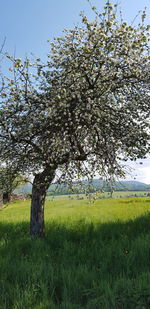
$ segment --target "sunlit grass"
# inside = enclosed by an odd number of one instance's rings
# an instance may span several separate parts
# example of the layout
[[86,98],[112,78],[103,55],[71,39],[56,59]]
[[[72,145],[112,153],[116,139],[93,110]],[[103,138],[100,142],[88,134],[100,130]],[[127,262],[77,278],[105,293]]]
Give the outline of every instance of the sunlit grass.
[[[88,200],[84,200],[78,201],[79,200],[67,201],[63,201],[51,202],[51,204],[47,202],[46,205],[46,218],[48,219],[52,214],[57,217],[59,211],[59,216],[63,217],[70,216],[74,218],[85,218],[90,220],[94,220],[102,222],[106,222],[109,220],[128,220],[129,218],[133,218],[146,212],[149,211],[149,204],[145,202],[150,200],[149,198],[142,199],[144,198],[131,198],[129,199],[115,199],[97,200],[91,204]],[[136,212],[134,211],[136,206]]]
[[[97,200],[93,203],[92,201],[90,204],[89,200],[65,200],[47,201],[45,207],[45,221],[48,222],[52,220],[59,222],[69,222],[81,220],[83,219],[86,222],[101,222],[116,221],[120,220],[123,221],[135,218],[150,211],[150,198],[148,197],[146,198],[139,198],[117,199],[107,199]],[[30,200],[26,201],[16,201],[9,204],[5,206],[3,210],[0,211],[0,220],[13,223],[18,222],[29,221],[30,213]]]
[[[114,192],[113,193],[113,198],[119,198],[136,197],[146,197],[149,192],[150,194],[150,191],[116,191]],[[68,200],[73,199],[77,199],[77,197],[86,199],[86,195],[84,194],[72,194],[70,195],[50,195],[46,197],[47,201]],[[109,198],[111,194],[110,192],[105,192],[103,193],[99,193],[99,197],[104,198]]]

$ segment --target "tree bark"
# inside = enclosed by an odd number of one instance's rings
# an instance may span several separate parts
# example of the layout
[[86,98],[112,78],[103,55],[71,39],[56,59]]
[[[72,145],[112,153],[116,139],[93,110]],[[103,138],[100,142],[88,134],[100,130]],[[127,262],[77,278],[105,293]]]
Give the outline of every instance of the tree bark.
[[55,170],[53,169],[46,168],[42,173],[36,174],[34,180],[32,190],[31,208],[30,225],[30,235],[34,236],[39,237],[43,236],[44,232],[44,208],[46,193],[48,189],[49,186],[54,178],[55,174]]
[[8,192],[4,192],[3,195],[3,204],[9,203],[10,201],[10,193]]

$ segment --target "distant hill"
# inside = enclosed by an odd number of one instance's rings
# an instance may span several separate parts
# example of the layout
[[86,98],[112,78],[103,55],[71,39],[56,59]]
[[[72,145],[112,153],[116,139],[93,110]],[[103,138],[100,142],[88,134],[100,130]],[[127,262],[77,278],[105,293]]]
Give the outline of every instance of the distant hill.
[[119,191],[123,190],[124,191],[128,191],[126,190],[133,191],[131,190],[136,191],[141,191],[150,190],[150,183],[149,185],[138,181],[121,181],[119,182],[116,183],[117,192],[119,188]]
[[[80,186],[76,181],[73,185],[73,192],[70,190],[66,184],[56,185],[58,184],[53,184],[49,187],[48,191],[48,195],[58,195],[76,193],[83,193],[85,188],[87,193],[92,192],[103,190],[106,192],[110,192],[111,190],[118,191],[145,191],[150,190],[150,183],[149,185],[138,181],[119,181],[112,183],[111,184],[98,179],[93,179],[89,185],[88,181],[82,181],[82,186]],[[14,192],[18,194],[31,194],[32,189],[32,185],[30,184],[26,184],[28,185],[21,186],[17,188]]]

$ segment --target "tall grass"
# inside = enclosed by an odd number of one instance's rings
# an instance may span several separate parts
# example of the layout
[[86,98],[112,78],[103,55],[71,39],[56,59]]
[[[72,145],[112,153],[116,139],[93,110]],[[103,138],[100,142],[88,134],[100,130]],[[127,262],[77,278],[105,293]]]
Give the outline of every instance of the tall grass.
[[47,202],[46,209],[46,233],[43,239],[34,239],[28,235],[29,215],[29,202],[12,203],[0,211],[0,309],[78,309],[82,308],[89,309],[133,309],[150,309],[150,199],[145,198],[141,199],[107,200],[97,201],[93,204],[89,204],[85,201],[65,201]]

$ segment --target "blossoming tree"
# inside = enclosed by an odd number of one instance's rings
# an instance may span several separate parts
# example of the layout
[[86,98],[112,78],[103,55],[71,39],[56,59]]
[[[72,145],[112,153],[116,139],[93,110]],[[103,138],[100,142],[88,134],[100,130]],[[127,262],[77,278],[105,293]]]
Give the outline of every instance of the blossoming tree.
[[[96,173],[103,177],[107,175],[115,175],[121,177],[124,172],[121,164],[122,160],[142,158],[149,152],[150,77],[149,34],[149,26],[145,25],[145,11],[138,26],[129,25],[121,19],[120,23],[116,15],[117,6],[106,3],[103,12],[99,13],[96,8],[92,8],[95,13],[95,20],[91,22],[82,14],[82,25],[70,30],[65,30],[63,36],[54,40],[51,45],[47,63],[43,64],[39,58],[33,66],[27,58],[23,64],[20,59],[11,59],[13,63],[13,79],[9,78],[1,97],[0,130],[1,155],[5,158],[13,157],[22,159],[25,168],[34,174],[32,194],[30,230],[31,235],[40,236],[44,233],[44,204],[47,189],[56,176],[57,171],[62,175],[66,174],[68,179],[87,175],[91,177]],[[37,73],[33,70],[37,69]]]

